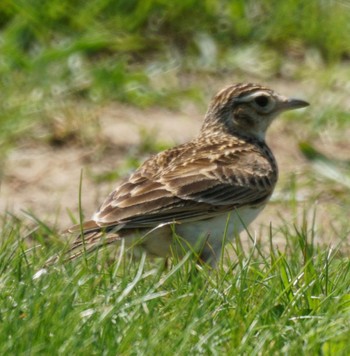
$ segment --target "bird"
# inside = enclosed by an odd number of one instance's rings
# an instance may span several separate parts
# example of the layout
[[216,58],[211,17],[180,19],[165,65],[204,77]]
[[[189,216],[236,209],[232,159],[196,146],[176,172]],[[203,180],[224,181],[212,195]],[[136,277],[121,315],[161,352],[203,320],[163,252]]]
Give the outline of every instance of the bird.
[[263,209],[274,191],[278,178],[278,168],[274,155],[265,141],[266,131],[275,118],[283,112],[306,107],[310,104],[304,100],[288,98],[263,85],[252,83],[240,83],[226,86],[214,96],[210,103],[199,134],[192,140],[151,156],[136,170],[110,193],[91,219],[68,228],[68,232],[76,236],[67,252],[69,260],[74,259],[86,252],[112,245],[124,244],[131,249],[133,255],[138,256],[144,253],[151,257],[168,257],[172,255],[183,256],[189,251],[194,251],[199,261],[213,267],[217,265],[226,243],[231,241],[251,223]]

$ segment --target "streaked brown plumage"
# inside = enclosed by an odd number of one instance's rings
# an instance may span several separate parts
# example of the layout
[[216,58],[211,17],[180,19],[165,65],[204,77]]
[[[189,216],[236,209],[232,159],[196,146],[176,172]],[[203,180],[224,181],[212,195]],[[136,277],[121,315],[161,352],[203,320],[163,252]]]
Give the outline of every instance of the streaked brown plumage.
[[[83,224],[84,236],[79,236],[73,244],[68,254],[73,258],[81,254],[83,245],[87,251],[124,240],[127,245],[134,245],[134,252],[141,249],[151,255],[165,257],[174,252],[182,254],[182,248],[188,245],[197,250],[203,260],[214,265],[220,255],[224,241],[230,240],[254,219],[270,198],[278,178],[278,171],[274,156],[265,142],[265,132],[274,118],[283,111],[308,106],[305,101],[288,99],[263,86],[256,84],[236,84],[221,90],[213,99],[208,110],[199,136],[192,141],[160,153],[150,158],[112,192],[91,219]],[[74,226],[68,230],[73,233],[80,233],[80,226]],[[183,244],[172,236],[174,231],[183,239]]]

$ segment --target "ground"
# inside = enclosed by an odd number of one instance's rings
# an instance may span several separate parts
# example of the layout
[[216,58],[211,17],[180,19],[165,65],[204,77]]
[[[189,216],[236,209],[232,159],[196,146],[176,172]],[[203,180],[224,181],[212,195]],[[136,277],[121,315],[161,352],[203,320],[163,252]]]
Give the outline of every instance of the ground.
[[[141,162],[153,151],[172,146],[189,140],[198,133],[205,110],[204,106],[186,103],[177,110],[170,110],[156,107],[144,109],[118,103],[86,108],[82,105],[77,105],[72,110],[59,111],[51,115],[57,115],[55,131],[59,131],[60,122],[74,115],[74,120],[79,122],[77,130],[87,130],[81,126],[86,122],[89,128],[83,144],[78,144],[66,134],[61,141],[56,138],[33,140],[22,140],[9,154],[5,163],[4,175],[1,187],[0,209],[9,211],[19,216],[29,212],[51,227],[61,230],[72,224],[71,214],[78,216],[80,176],[83,172],[82,191],[82,206],[85,217],[92,215],[107,195],[116,185],[121,177],[128,174],[135,164],[125,163],[137,158]],[[268,133],[267,141],[276,156],[280,171],[280,179],[270,203],[250,229],[252,234],[263,239],[261,227],[266,231],[271,223],[276,230],[276,242],[283,243],[278,236],[278,229],[284,220],[292,225],[297,220],[301,221],[306,209],[310,225],[316,208],[316,226],[320,226],[320,234],[315,238],[324,243],[335,243],[346,240],[347,236],[337,234],[338,229],[343,231],[347,220],[346,216],[338,216],[337,222],[333,222],[333,213],[338,215],[342,199],[333,194],[343,190],[339,183],[323,181],[299,149],[299,143],[305,137],[303,120],[316,108],[312,106],[293,115],[292,119],[287,115],[280,116]],[[327,154],[336,151],[340,158],[345,158],[349,145],[343,140],[336,141],[329,138],[333,132],[322,131],[313,142]],[[302,82],[289,84],[282,81],[275,81],[268,84],[281,93],[287,95],[298,96],[311,101],[312,89]],[[38,129],[45,138],[47,133],[40,125]],[[333,189],[328,193],[325,189],[330,183]],[[216,83],[212,87],[221,88],[220,83]]]

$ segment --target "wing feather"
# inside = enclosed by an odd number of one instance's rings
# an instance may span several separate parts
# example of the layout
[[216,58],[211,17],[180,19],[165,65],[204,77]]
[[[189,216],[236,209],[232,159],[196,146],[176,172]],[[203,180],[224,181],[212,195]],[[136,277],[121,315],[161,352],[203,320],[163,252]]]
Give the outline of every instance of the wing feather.
[[[272,154],[266,156],[266,150],[270,151],[264,143],[259,146],[240,142],[233,142],[231,137],[229,142],[225,145],[218,146],[217,142],[200,146],[191,143],[191,147],[184,145],[157,155],[147,161],[126,181],[113,192],[106,200],[95,215],[94,220],[106,226],[123,224],[123,228],[130,228],[150,226],[163,222],[181,222],[201,219],[245,205],[253,205],[268,199],[272,192],[277,179],[274,173],[276,167]],[[194,151],[197,146],[202,147]]]

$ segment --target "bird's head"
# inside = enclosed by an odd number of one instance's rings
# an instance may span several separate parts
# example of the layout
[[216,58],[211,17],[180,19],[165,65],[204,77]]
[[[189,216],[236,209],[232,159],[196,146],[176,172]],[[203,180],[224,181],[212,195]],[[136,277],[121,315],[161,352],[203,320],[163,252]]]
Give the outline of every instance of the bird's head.
[[250,84],[239,84],[230,86],[219,91],[214,97],[208,109],[204,123],[202,128],[202,132],[207,132],[219,130],[223,130],[228,133],[245,135],[264,140],[266,131],[269,126],[275,117],[285,111],[306,107],[310,104],[305,101],[297,99],[290,99],[279,94],[268,88],[258,84]]

